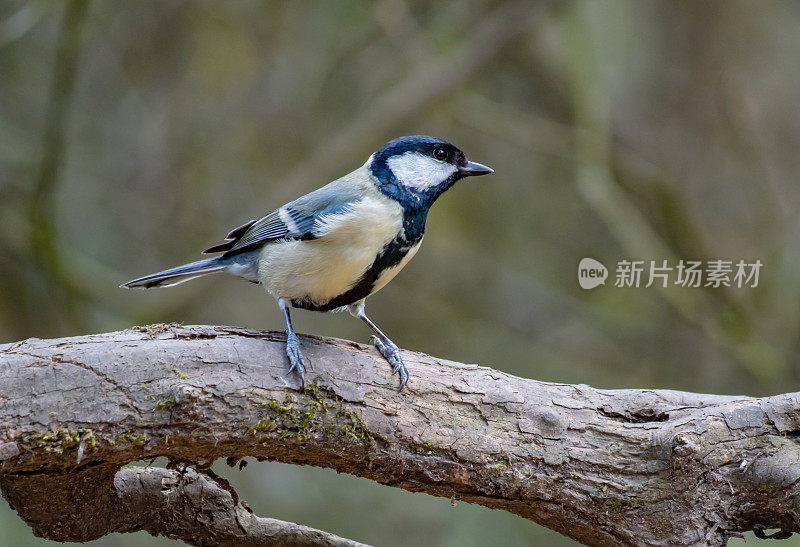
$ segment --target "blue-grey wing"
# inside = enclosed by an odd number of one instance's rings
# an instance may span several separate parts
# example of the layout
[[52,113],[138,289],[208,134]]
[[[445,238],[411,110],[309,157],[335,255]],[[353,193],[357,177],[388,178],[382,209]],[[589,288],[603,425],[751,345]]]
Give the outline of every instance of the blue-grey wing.
[[252,249],[273,241],[291,239],[306,240],[319,238],[320,218],[342,212],[363,197],[363,191],[359,186],[347,184],[340,180],[330,184],[298,199],[257,220],[252,220],[233,230],[226,237],[226,241],[204,251],[204,253],[229,252],[241,252]]

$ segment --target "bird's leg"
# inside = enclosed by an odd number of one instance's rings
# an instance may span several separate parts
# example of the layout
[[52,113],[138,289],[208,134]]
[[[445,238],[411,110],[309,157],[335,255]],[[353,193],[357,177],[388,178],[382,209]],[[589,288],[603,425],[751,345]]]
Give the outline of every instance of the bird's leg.
[[370,341],[393,367],[393,374],[398,373],[400,377],[400,391],[404,388],[408,379],[408,372],[405,364],[403,361],[398,348],[366,315],[364,311],[364,301],[363,300],[349,306],[348,309],[351,315],[362,320],[374,331],[376,335],[370,337]]
[[290,363],[289,374],[296,369],[300,378],[301,384],[304,388],[304,376],[307,363],[301,352],[299,339],[293,329],[290,313],[291,302],[286,299],[279,299],[279,305],[284,314],[287,327],[286,354]]

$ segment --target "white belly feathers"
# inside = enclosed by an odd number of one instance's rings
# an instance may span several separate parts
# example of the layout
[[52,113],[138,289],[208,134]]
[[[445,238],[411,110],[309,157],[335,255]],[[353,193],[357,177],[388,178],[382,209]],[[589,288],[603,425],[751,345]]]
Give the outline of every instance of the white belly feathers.
[[[320,238],[304,241],[298,240],[277,242],[265,245],[260,255],[258,268],[260,281],[274,298],[306,299],[319,303],[324,303],[344,293],[356,284],[378,255],[402,230],[403,208],[396,202],[381,195],[368,195],[351,206],[346,212],[330,216],[321,220]],[[415,247],[398,265],[379,279],[375,290],[385,285],[416,252]]]

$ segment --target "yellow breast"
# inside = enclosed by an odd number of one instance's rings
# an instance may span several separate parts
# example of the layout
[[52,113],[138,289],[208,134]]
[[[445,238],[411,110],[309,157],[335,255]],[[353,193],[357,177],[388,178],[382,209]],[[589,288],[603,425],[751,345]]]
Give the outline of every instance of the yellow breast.
[[[367,195],[342,214],[332,215],[320,223],[321,238],[304,241],[284,241],[266,245],[261,253],[259,261],[259,278],[270,294],[276,298],[297,299],[308,299],[318,303],[326,302],[344,293],[355,285],[379,254],[402,230],[403,210],[398,203],[382,195]],[[380,278],[381,288],[396,272],[387,279]],[[399,265],[392,269],[398,271],[403,266]],[[407,256],[403,264],[411,257]]]

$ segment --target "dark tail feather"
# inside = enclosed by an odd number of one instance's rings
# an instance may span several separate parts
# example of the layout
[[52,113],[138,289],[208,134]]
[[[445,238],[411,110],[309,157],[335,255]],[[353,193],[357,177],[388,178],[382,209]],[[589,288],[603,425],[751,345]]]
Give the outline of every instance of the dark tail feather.
[[229,262],[222,257],[215,257],[183,265],[135,279],[119,286],[122,288],[138,288],[145,289],[155,287],[170,287],[203,275],[223,270]]

